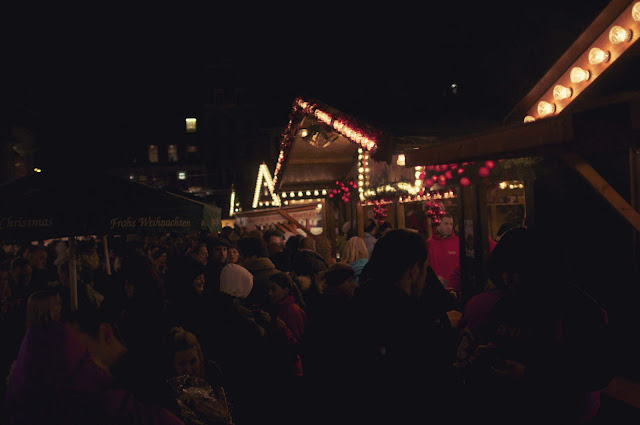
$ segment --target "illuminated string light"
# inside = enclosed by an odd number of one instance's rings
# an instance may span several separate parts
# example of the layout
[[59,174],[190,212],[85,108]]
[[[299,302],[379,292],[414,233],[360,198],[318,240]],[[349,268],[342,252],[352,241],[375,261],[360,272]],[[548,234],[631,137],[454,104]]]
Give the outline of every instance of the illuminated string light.
[[570,73],[570,79],[572,83],[576,84],[589,80],[590,76],[590,72],[579,67],[573,67]]
[[603,63],[608,62],[610,58],[610,53],[599,48],[595,47],[589,51],[589,55],[588,57],[589,63],[593,65],[597,65]]
[[259,202],[260,194],[263,186],[266,186],[272,198],[272,202],[270,203],[263,203],[268,205],[279,206],[281,202],[279,196],[275,193],[275,189],[273,180],[266,165],[267,164],[262,163],[259,168],[256,184],[254,191],[254,196],[252,206],[254,209],[258,206],[262,206],[263,202]]
[[236,194],[234,189],[232,189],[230,203],[229,216],[233,216],[235,211],[234,210],[235,204]]
[[542,117],[551,114],[555,112],[556,108],[555,104],[550,103],[545,101],[541,101],[538,105],[538,114]]
[[554,88],[553,93],[554,99],[558,100],[562,100],[568,98],[572,96],[572,89],[561,85],[556,85]]
[[632,36],[632,32],[618,25],[612,27],[609,33],[609,41],[613,44],[617,44],[630,41]]

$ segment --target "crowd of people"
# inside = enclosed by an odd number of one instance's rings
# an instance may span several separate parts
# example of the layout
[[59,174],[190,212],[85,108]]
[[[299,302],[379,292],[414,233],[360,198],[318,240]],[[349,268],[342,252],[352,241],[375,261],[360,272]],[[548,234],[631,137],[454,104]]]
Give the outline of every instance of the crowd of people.
[[409,229],[394,229],[371,220],[365,227],[365,239],[345,231],[334,250],[326,236],[284,234],[276,229],[227,227],[217,234],[109,237],[106,251],[102,239],[87,237],[77,243],[77,309],[70,296],[69,248],[66,240],[3,245],[0,251],[0,329],[3,341],[1,365],[3,407],[2,420],[9,424],[46,423],[244,424],[284,423],[317,424],[332,423],[466,423],[477,420],[498,423],[598,423],[599,393],[611,378],[606,311],[588,294],[568,280],[534,231],[518,225],[505,231],[492,249],[487,266],[488,287],[467,297],[460,297],[461,286],[450,287],[458,265],[437,258],[453,233],[448,221],[434,232],[437,242]]

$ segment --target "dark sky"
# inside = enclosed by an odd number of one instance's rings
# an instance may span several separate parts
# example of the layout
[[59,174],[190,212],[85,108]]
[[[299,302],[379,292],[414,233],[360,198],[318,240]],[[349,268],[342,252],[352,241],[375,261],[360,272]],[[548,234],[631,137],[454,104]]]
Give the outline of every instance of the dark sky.
[[[602,0],[543,1],[531,2],[450,2],[439,6],[423,3],[384,2],[376,6],[321,3],[292,6],[257,5],[213,6],[211,10],[163,9],[119,9],[105,5],[105,10],[40,11],[38,17],[25,12],[10,15],[7,39],[8,97],[11,106],[27,105],[39,114],[44,142],[63,147],[70,143],[90,144],[94,140],[125,140],[139,136],[140,129],[132,119],[138,118],[158,136],[182,127],[184,116],[203,102],[204,88],[217,85],[206,69],[231,63],[240,85],[254,91],[264,107],[264,125],[286,126],[291,104],[296,95],[311,96],[375,126],[395,132],[408,127],[427,127],[444,113],[498,124],[609,2]],[[455,98],[442,96],[453,82],[460,90]]]

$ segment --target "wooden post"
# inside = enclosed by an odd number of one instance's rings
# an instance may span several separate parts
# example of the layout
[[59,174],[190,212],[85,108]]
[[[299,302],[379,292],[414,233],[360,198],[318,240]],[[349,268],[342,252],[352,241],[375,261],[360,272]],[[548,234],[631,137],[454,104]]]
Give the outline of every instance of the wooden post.
[[109,251],[108,244],[108,240],[106,235],[103,235],[103,244],[105,263],[105,268],[107,275],[111,276],[111,268]]
[[525,227],[530,225],[535,226],[535,195],[534,197],[535,189],[535,179],[524,179],[525,203],[525,214],[524,223],[519,223]]
[[473,225],[479,231],[475,238],[476,246],[476,259],[480,280],[484,282],[486,278],[485,267],[489,254],[489,243],[488,220],[487,187],[485,183],[476,184],[477,196],[477,226]]
[[357,204],[356,208],[356,212],[357,218],[356,217],[357,229],[357,236],[361,237],[362,239],[364,236],[364,221],[365,223],[364,211],[363,207],[361,204]]
[[335,211],[331,202],[327,202],[327,200],[323,198],[322,202],[323,218],[323,222],[325,231],[325,235],[329,240],[331,244],[331,255],[335,258],[336,251],[337,247],[337,240],[335,216]]
[[568,152],[562,155],[563,160],[566,162],[581,176],[630,224],[635,228],[637,232],[640,232],[640,213],[630,205],[626,201],[599,173],[580,156],[572,152]]
[[398,198],[394,202],[394,204],[396,208],[396,213],[395,228],[397,229],[401,229],[405,228],[405,210],[404,203],[399,202]]
[[[640,149],[633,147],[629,149],[630,173],[630,198],[632,207],[637,211],[640,212]],[[640,234],[636,231],[632,231],[632,256],[635,260],[633,267],[635,279],[636,282],[640,282]]]

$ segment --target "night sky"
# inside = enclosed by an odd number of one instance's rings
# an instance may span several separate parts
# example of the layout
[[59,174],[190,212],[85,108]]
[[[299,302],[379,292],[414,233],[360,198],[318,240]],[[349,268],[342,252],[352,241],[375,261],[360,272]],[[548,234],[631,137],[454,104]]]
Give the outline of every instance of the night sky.
[[[70,147],[80,147],[86,161],[97,161],[92,148],[108,141],[116,150],[141,137],[160,137],[183,129],[185,116],[198,109],[218,82],[212,81],[211,69],[229,68],[238,85],[252,91],[263,108],[262,125],[285,126],[293,99],[298,95],[316,98],[344,112],[377,127],[400,135],[410,129],[434,127],[446,115],[453,122],[477,121],[489,126],[498,125],[516,103],[526,94],[609,2],[567,0],[551,1],[498,3],[484,2],[452,2],[439,6],[391,2],[362,6],[320,4],[291,6],[216,6],[212,10],[132,9],[42,11],[37,16],[23,13],[13,15],[8,30],[9,50],[5,51],[9,107],[16,109],[27,107],[38,116],[40,144],[51,151],[65,152]],[[457,83],[458,93],[453,97],[449,86]]]

